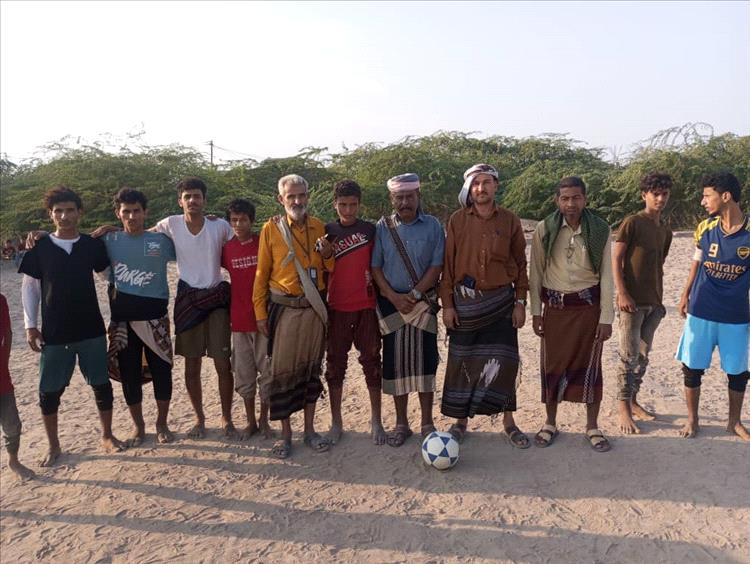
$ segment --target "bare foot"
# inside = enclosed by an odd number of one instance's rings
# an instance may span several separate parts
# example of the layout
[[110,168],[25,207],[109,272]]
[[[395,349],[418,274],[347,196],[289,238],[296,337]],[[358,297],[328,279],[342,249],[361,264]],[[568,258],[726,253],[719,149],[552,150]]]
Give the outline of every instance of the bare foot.
[[269,423],[267,422],[259,422],[259,429],[264,440],[275,438],[275,434]]
[[127,439],[125,443],[128,448],[140,446],[143,442],[145,438],[145,429],[143,428],[135,427],[131,436]]
[[39,464],[42,467],[49,467],[55,464],[55,463],[62,453],[59,445],[49,448],[49,450]]
[[194,439],[201,439],[205,437],[206,433],[205,424],[201,422],[202,423],[197,423],[188,431],[187,436]]
[[633,419],[631,407],[631,401],[626,399],[627,400],[618,400],[619,429],[622,433],[627,435],[632,434],[640,434],[640,429],[635,423]]
[[736,435],[741,439],[746,442],[750,442],[750,433],[739,421],[733,425],[730,423],[727,427],[727,432]]
[[371,425],[371,433],[373,444],[378,445],[382,445],[386,443],[387,439],[387,434],[381,422],[373,422]]
[[698,421],[693,421],[695,422],[688,421],[683,427],[680,432],[680,436],[684,438],[693,438],[697,435],[699,430],[699,426]]
[[33,479],[37,476],[32,470],[25,466],[16,458],[9,460],[8,466],[16,475],[18,480],[23,481]]
[[124,451],[127,447],[126,443],[124,443],[113,436],[107,437],[102,437],[101,442],[101,446],[105,453],[112,453]]
[[330,427],[329,432],[325,435],[330,444],[334,445],[338,443],[341,439],[343,435],[343,430],[342,426],[338,424],[335,424]]
[[632,412],[633,416],[639,419],[648,421],[656,419],[656,413],[649,411],[644,408],[634,400],[632,402]]
[[640,428],[636,424],[633,419],[629,414],[623,413],[621,412],[619,415],[619,429],[622,433],[627,435],[632,434],[641,434]]
[[162,444],[170,443],[174,441],[175,438],[173,434],[166,424],[162,425],[157,425],[156,428],[157,441]]
[[222,424],[223,436],[228,439],[237,439],[238,433],[233,423],[230,421]]
[[254,435],[259,432],[259,428],[258,428],[257,424],[249,424],[240,431],[237,437],[239,441],[245,441],[249,439]]

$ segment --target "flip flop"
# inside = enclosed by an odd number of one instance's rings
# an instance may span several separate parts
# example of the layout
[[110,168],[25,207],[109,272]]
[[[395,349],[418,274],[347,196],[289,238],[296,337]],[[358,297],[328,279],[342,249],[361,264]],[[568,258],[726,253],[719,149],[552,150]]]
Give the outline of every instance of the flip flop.
[[271,453],[275,458],[280,459],[284,459],[288,458],[291,452],[291,441],[280,440],[275,442],[272,448]]
[[545,448],[551,445],[554,441],[558,433],[556,426],[547,424],[545,424],[539,432],[535,436],[535,445],[541,448]]
[[455,423],[451,425],[448,431],[459,444],[460,444],[464,441],[467,430],[467,425],[463,424]]
[[510,443],[513,447],[520,449],[526,449],[530,448],[531,444],[529,440],[527,435],[520,430],[516,425],[510,428],[504,430]]
[[331,446],[331,442],[326,438],[322,436],[318,433],[314,433],[304,437],[304,444],[311,448],[314,452],[321,453],[328,451]]
[[387,440],[387,445],[394,447],[401,447],[404,443],[413,433],[409,427],[404,425],[396,425],[393,431],[388,435]]
[[600,453],[607,452],[612,449],[610,443],[599,429],[591,429],[586,431],[586,437],[587,441],[593,450]]

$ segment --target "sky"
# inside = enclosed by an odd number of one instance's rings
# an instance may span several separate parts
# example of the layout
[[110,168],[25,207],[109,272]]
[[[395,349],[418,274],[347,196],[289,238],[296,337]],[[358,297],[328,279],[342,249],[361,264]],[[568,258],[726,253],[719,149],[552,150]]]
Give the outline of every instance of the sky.
[[563,132],[590,145],[622,153],[660,130],[690,122],[708,122],[716,132],[750,135],[750,2],[528,2],[257,3],[253,2],[30,2],[0,1],[0,151],[15,162],[46,155],[39,147],[67,136],[70,144],[100,141],[116,146],[140,133],[139,142],[151,145],[182,144],[207,152],[209,139],[216,144],[216,160],[291,156],[306,147],[327,147],[332,153],[368,142],[389,143],[442,130],[520,137]]

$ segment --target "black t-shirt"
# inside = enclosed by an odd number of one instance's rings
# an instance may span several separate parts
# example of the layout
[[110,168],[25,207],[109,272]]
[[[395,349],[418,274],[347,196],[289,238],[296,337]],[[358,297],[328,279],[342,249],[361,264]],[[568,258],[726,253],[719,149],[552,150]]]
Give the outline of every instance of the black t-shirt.
[[41,238],[34,247],[25,254],[19,268],[19,272],[41,280],[41,289],[42,335],[46,344],[55,345],[71,343],[104,335],[105,329],[98,302],[92,271],[100,272],[107,268],[110,264],[104,243],[87,235],[81,234],[79,240],[74,243],[71,254],[54,244],[50,237]]
[[110,284],[109,289],[111,319],[116,322],[125,322],[143,320],[151,320],[158,319],[167,315],[168,299],[154,298],[125,293],[116,289],[114,285]]

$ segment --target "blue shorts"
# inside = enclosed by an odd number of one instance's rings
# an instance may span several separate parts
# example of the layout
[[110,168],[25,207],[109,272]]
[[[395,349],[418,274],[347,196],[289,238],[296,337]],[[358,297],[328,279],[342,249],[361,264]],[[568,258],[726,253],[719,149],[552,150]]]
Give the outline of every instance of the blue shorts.
[[102,336],[62,345],[51,345],[45,344],[42,350],[40,362],[40,382],[39,391],[43,393],[50,393],[64,390],[69,384],[75,368],[76,359],[86,382],[91,386],[99,386],[109,383],[107,356],[107,344],[106,337]]
[[718,346],[719,350],[721,368],[728,374],[740,374],[748,370],[748,351],[750,347],[750,323],[740,324],[721,323],[688,315],[675,357],[689,368],[697,370],[709,368],[714,348]]

